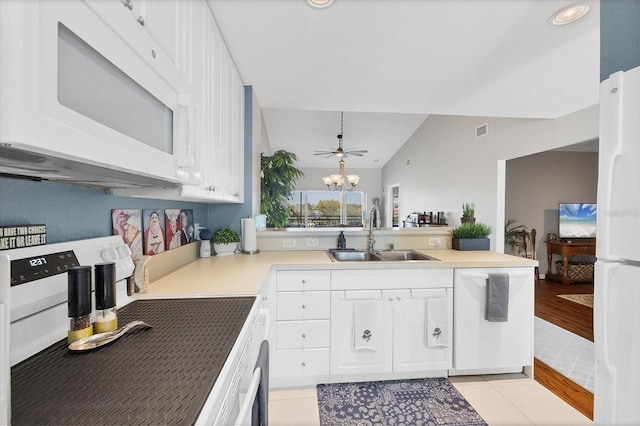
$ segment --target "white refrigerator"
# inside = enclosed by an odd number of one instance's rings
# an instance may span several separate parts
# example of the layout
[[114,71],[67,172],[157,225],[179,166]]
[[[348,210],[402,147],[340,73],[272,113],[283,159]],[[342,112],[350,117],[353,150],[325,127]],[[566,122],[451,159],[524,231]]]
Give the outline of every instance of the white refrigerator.
[[626,72],[620,72],[613,74],[601,84],[600,101],[600,125],[597,228],[595,276],[594,330],[595,350],[595,364],[594,424],[640,424],[640,67]]

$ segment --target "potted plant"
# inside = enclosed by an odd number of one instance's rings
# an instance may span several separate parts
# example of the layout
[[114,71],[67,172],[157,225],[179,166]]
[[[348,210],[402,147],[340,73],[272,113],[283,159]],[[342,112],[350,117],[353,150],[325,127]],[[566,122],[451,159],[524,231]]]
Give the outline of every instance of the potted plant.
[[473,203],[463,203],[462,208],[463,212],[462,214],[461,223],[475,223],[475,204]]
[[305,175],[294,166],[294,162],[298,160],[295,154],[283,150],[279,150],[270,156],[261,155],[261,212],[265,214],[267,218],[267,227],[281,228],[286,227],[289,219],[289,212],[286,205],[287,199],[294,187],[294,185],[298,178]]
[[517,256],[527,255],[526,251],[527,249],[527,242],[530,238],[530,235],[525,225],[516,225],[516,220],[510,218],[505,224],[505,245],[511,253]]
[[214,250],[216,255],[228,255],[234,253],[240,240],[239,234],[234,230],[228,227],[224,227],[216,230],[211,238],[211,242],[213,243]]
[[452,230],[452,248],[461,251],[484,250],[490,250],[490,241],[488,237],[492,232],[492,228],[488,225],[480,223],[463,223]]

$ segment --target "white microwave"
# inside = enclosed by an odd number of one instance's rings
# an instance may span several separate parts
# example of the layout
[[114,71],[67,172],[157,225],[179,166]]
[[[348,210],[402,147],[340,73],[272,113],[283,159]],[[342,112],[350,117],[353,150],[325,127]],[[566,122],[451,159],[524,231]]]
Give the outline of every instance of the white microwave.
[[[161,49],[153,49],[153,40],[139,23],[129,22],[126,15],[116,15],[126,12],[126,2],[103,0],[45,1],[0,1],[0,94],[0,142],[4,147],[69,161],[98,169],[104,179],[104,170],[125,173],[129,177],[139,176],[171,186],[187,183],[197,184],[200,176],[195,168],[197,108],[190,102],[192,89],[187,78],[162,64],[168,63]],[[142,53],[140,46],[151,46]],[[70,175],[74,170],[65,170]]]

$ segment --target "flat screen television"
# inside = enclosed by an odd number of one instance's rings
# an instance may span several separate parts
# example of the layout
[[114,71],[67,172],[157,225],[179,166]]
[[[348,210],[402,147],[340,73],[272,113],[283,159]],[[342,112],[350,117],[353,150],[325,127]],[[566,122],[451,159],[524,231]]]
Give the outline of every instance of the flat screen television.
[[581,238],[596,239],[596,227],[597,207],[595,203],[559,203],[559,230],[558,237],[561,239],[577,239]]

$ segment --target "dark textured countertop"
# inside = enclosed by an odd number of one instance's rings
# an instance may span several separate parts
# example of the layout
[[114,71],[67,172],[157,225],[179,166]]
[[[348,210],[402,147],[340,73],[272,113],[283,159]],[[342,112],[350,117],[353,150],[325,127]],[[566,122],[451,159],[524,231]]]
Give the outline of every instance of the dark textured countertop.
[[220,298],[136,300],[118,311],[119,326],[134,320],[142,320],[152,325],[151,329],[135,329],[109,345],[87,352],[68,351],[66,338],[12,368],[11,421],[13,425],[62,424],[66,425],[127,424],[194,424],[222,368],[255,301],[255,297]]

